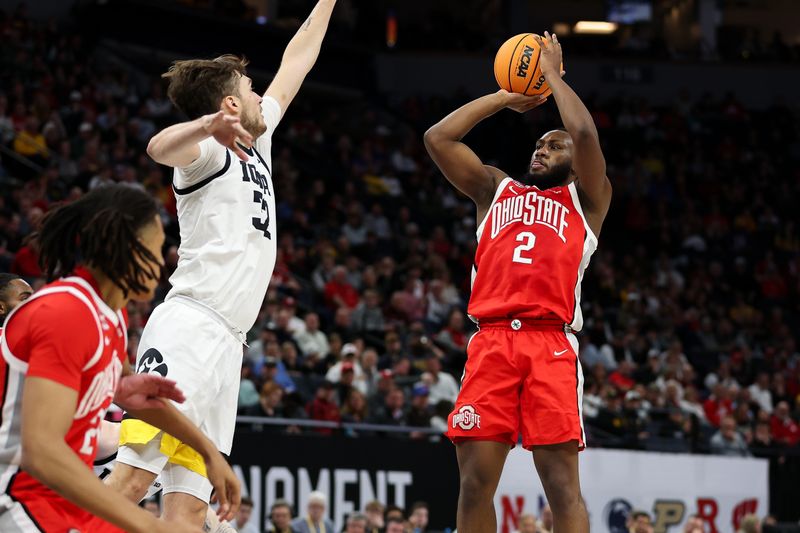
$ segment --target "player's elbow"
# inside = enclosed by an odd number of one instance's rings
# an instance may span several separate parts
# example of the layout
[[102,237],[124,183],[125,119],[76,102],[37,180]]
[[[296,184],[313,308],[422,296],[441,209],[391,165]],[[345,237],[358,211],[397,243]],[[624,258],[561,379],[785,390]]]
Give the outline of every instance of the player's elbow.
[[434,125],[427,130],[424,134],[423,139],[426,149],[430,152],[435,151],[437,147],[441,145],[441,144],[444,139],[444,137],[438,127],[438,125]]
[[154,136],[156,137],[151,138],[147,146],[146,151],[149,157],[150,157],[155,161],[161,163],[160,159],[162,155],[162,151],[160,148],[159,136]]
[[20,464],[21,468],[36,478],[41,480],[43,475],[48,471],[48,465],[50,456],[50,452],[47,448],[48,439],[28,438],[30,439],[23,439],[21,446],[21,453]]

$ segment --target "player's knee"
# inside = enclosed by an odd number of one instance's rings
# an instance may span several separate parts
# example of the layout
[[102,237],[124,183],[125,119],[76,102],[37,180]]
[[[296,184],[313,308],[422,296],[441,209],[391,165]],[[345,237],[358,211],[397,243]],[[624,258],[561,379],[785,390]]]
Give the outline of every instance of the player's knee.
[[546,492],[548,496],[548,502],[554,515],[559,516],[568,513],[574,513],[575,509],[583,506],[583,501],[578,486],[562,485],[560,486],[551,486]]
[[170,521],[176,521],[201,527],[205,522],[208,506],[206,502],[188,494],[178,492],[170,493],[164,495],[164,502],[163,519]]
[[491,499],[494,493],[494,489],[491,485],[490,481],[487,476],[483,476],[478,472],[469,472],[461,474],[460,487],[462,498],[469,501],[480,501],[487,498]]
[[148,489],[155,479],[156,475],[150,472],[144,470],[138,469],[122,464],[117,464],[116,468],[104,480],[105,484],[122,494],[130,500],[138,503],[146,494]]

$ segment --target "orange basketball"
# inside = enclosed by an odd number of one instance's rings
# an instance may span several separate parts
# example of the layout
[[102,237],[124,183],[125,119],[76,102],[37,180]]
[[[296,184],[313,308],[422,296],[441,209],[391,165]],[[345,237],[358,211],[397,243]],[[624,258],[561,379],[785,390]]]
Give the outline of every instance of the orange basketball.
[[540,48],[534,39],[534,34],[530,33],[516,35],[509,39],[499,48],[494,61],[494,72],[497,83],[501,88],[510,92],[521,93],[529,96],[540,95],[547,96],[551,94],[551,90],[546,82],[539,65],[540,59]]

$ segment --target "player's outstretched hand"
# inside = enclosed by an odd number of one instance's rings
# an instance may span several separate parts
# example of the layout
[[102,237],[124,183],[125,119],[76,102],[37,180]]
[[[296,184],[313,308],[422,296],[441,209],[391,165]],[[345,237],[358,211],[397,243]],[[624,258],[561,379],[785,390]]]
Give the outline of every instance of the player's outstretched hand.
[[114,402],[125,410],[133,410],[159,408],[164,406],[162,398],[172,400],[178,403],[183,403],[186,397],[177,386],[176,382],[154,374],[135,374],[121,378],[115,391]]
[[232,520],[234,517],[241,503],[241,488],[239,480],[234,473],[227,462],[220,453],[216,453],[206,460],[206,468],[209,480],[212,484],[214,488],[216,501],[220,504],[216,513],[220,520]]
[[206,115],[203,122],[204,129],[219,143],[231,149],[238,157],[244,161],[248,161],[248,155],[237,145],[237,140],[241,141],[250,146],[253,141],[253,137],[241,124],[239,117],[226,114],[222,111],[217,112],[217,113]]
[[513,93],[509,92],[504,89],[502,89],[497,92],[504,98],[505,107],[520,113],[526,112],[546,102],[547,98],[540,95],[532,96],[528,96],[518,93]]
[[551,35],[546,31],[543,37],[538,35],[534,35],[534,39],[540,47],[541,51],[540,60],[540,67],[542,72],[545,76],[558,73],[562,76],[564,74],[562,69],[563,61],[561,46],[555,34]]

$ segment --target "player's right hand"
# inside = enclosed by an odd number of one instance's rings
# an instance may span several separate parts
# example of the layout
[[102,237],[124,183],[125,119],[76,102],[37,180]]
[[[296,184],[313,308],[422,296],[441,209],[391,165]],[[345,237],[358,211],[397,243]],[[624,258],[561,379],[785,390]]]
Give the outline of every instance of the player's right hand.
[[213,453],[205,461],[208,478],[215,490],[215,497],[219,504],[217,515],[221,520],[232,520],[237,512],[241,502],[241,488],[239,479],[235,475],[227,462],[220,453]]
[[523,113],[531,110],[546,102],[547,98],[540,95],[532,96],[528,96],[518,93],[513,93],[509,92],[504,89],[500,89],[497,94],[501,95],[505,107],[520,113]]
[[248,155],[237,145],[237,140],[249,146],[253,144],[253,137],[241,124],[240,118],[220,111],[219,112],[207,115],[203,117],[203,126],[206,132],[213,136],[216,141],[230,149],[243,161],[248,161]]

